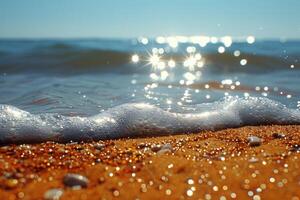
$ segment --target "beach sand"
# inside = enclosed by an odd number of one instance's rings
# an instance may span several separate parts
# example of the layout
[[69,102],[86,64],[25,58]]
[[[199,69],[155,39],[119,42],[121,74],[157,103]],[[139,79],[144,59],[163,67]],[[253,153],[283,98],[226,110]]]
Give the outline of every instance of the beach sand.
[[[182,135],[149,138],[125,139],[83,143],[60,144],[51,142],[39,144],[3,146],[0,149],[0,199],[39,199],[50,198],[61,193],[56,191],[63,191],[60,199],[158,199],[252,199],[256,200],[263,199],[291,199],[296,200],[300,198],[300,145],[300,126],[275,126],[250,126],[213,132],[202,132],[198,134]],[[64,176],[69,173],[84,175],[89,181],[83,180],[87,187],[68,187],[64,183]],[[249,136],[258,136],[262,141],[250,144],[247,140]],[[53,188],[60,189],[55,191]]]

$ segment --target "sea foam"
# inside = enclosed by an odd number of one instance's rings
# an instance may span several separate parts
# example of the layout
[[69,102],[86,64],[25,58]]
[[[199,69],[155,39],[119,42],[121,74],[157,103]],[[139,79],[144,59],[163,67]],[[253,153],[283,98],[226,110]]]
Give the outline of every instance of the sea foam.
[[32,114],[10,105],[0,105],[0,144],[23,143],[32,143],[50,141],[62,142],[98,140],[122,138],[141,137],[165,135],[184,133],[195,133],[204,130],[216,130],[228,128],[239,127],[247,125],[259,125],[280,124],[284,125],[291,124],[300,124],[300,111],[296,109],[290,109],[278,102],[265,98],[259,98],[255,97],[249,98],[235,98],[231,97],[211,104],[200,105],[196,106],[200,108],[197,112],[187,113],[176,113],[165,111],[152,105],[141,103],[134,103],[124,104],[107,110],[99,114],[88,117],[69,117],[57,114]]

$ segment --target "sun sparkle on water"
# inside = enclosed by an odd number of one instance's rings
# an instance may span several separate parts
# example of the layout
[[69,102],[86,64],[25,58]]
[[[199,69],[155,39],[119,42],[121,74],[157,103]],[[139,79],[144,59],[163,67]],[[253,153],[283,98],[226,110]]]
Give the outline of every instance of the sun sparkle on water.
[[[193,102],[193,95],[200,93],[205,99],[210,101],[214,99],[214,95],[210,92],[215,90],[216,86],[211,87],[211,84],[204,84],[203,89],[189,89],[185,91],[181,98],[178,99],[170,98],[167,93],[163,95],[159,92],[155,92],[156,88],[164,87],[162,83],[166,83],[169,90],[177,90],[176,84],[189,87],[195,84],[199,84],[205,77],[204,69],[210,66],[206,61],[206,55],[201,52],[208,44],[213,44],[217,47],[216,52],[220,54],[229,54],[233,57],[239,57],[237,63],[242,67],[246,67],[249,62],[248,58],[243,57],[243,52],[239,49],[234,49],[233,45],[235,41],[231,36],[218,37],[200,36],[158,36],[153,41],[146,37],[140,37],[137,41],[146,46],[151,45],[150,53],[148,55],[144,56],[136,54],[132,55],[131,60],[134,63],[143,63],[147,66],[151,66],[151,72],[149,73],[150,83],[152,82],[152,84],[146,85],[144,89],[146,98],[156,101],[158,105],[162,102],[170,106],[174,104],[181,106]],[[223,93],[225,97],[230,97],[233,91],[244,85],[243,82],[237,77],[224,77],[224,79],[220,80],[219,87],[228,90]],[[267,86],[256,86],[252,88],[254,91],[262,96],[268,96],[271,92]],[[244,38],[246,44],[251,45],[256,42],[256,38],[251,35]],[[285,95],[286,98],[292,98],[292,95],[284,92],[275,87],[273,92],[277,92],[281,96]],[[241,93],[242,96],[247,97],[251,96],[250,92],[246,91]],[[184,53],[180,52],[182,50],[181,45],[186,45]],[[287,66],[291,69],[295,68],[294,64]]]

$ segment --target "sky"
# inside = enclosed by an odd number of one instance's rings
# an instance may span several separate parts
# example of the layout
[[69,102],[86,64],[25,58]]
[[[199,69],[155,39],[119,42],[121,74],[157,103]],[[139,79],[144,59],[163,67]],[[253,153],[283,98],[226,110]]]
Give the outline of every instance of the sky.
[[222,36],[227,35],[235,37],[253,35],[259,38],[275,38],[300,39],[300,0],[0,0],[0,38],[131,38],[141,36],[155,37],[161,35],[195,35]]

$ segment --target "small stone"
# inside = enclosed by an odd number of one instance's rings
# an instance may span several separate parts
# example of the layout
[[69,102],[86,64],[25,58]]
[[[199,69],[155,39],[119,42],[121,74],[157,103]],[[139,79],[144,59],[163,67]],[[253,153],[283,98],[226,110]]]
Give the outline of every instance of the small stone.
[[104,177],[100,177],[98,180],[99,184],[101,184],[105,182],[105,178]]
[[94,143],[94,148],[98,150],[103,150],[105,148],[105,144],[101,143],[96,143],[95,145]]
[[258,158],[252,157],[248,160],[250,163],[255,163],[259,161]]
[[260,146],[262,142],[261,138],[260,138],[256,136],[249,136],[248,139],[248,143],[251,147]]
[[63,193],[63,190],[61,189],[51,189],[47,191],[46,191],[44,195],[44,199],[47,200],[59,200]]
[[68,186],[69,187],[82,187],[86,188],[89,182],[89,180],[84,176],[78,174],[74,174],[70,173],[64,176],[63,181],[64,185]]
[[147,144],[145,143],[139,143],[137,146],[137,148],[141,149],[147,147]]
[[173,148],[171,144],[167,143],[168,144],[164,144],[161,149],[168,149],[172,151],[173,151]]
[[76,150],[80,151],[84,149],[84,147],[82,146],[76,146]]
[[173,150],[173,148],[171,144],[165,144],[163,145],[162,145],[160,150],[158,151],[157,152],[158,155],[167,153],[171,153]]
[[168,151],[166,150],[173,151],[173,148],[171,144],[167,143],[168,144],[159,145],[161,144],[156,145],[152,145],[151,148],[151,149],[153,152],[157,152],[161,150]]
[[280,133],[274,133],[273,132],[272,137],[276,139],[281,139],[286,137],[284,134]]
[[12,177],[12,173],[7,172],[3,172],[3,176],[8,179],[9,178],[11,178]]
[[161,150],[162,146],[161,148],[161,145],[157,144],[159,145],[153,145],[151,146],[151,150],[154,152],[159,152],[157,151]]
[[5,187],[8,189],[12,189],[16,187],[17,187],[18,183],[18,180],[16,179],[7,179],[5,182]]
[[157,154],[157,155],[161,155],[167,153],[171,153],[172,151],[168,149],[162,149],[158,151]]
[[300,152],[300,145],[296,144],[292,146],[290,150],[290,151],[295,152]]

